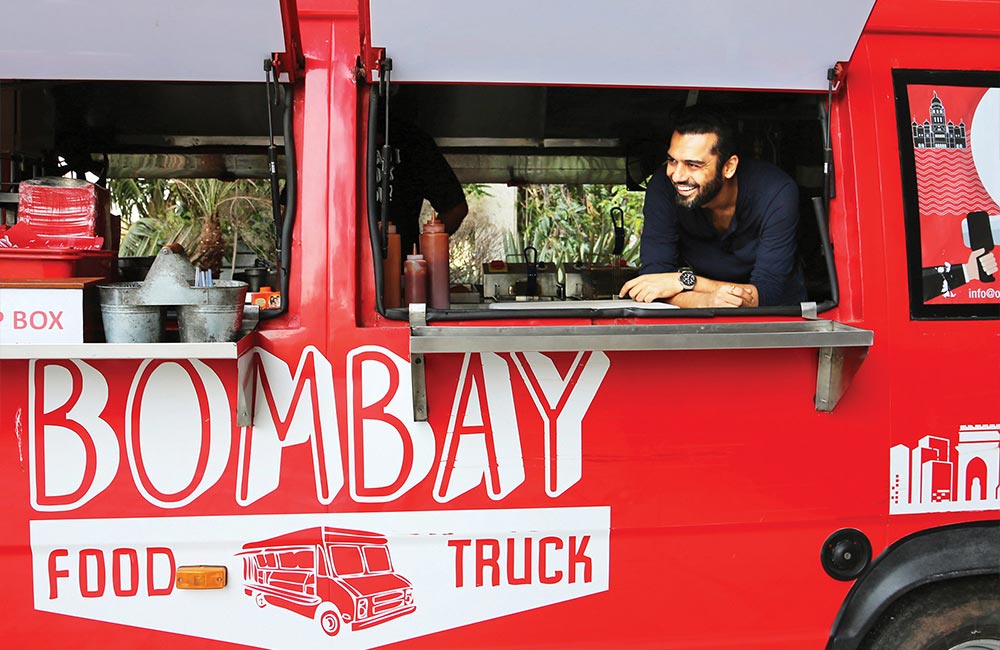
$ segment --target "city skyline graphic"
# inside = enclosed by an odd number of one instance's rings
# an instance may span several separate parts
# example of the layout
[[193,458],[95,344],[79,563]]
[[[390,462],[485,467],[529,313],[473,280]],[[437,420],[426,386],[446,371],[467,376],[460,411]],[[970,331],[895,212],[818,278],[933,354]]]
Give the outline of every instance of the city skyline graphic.
[[929,435],[920,439],[913,448],[900,443],[890,448],[890,514],[985,510],[1000,509],[1000,424],[960,425],[957,444],[953,438]]

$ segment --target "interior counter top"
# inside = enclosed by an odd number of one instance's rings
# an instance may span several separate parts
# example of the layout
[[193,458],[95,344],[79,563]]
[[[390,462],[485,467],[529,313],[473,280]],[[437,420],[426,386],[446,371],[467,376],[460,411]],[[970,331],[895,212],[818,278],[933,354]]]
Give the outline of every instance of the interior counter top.
[[488,309],[497,310],[523,310],[527,309],[538,310],[600,309],[620,309],[624,308],[657,310],[670,309],[678,309],[678,307],[662,302],[643,303],[622,299],[599,299],[597,300],[530,301],[508,301],[487,303]]

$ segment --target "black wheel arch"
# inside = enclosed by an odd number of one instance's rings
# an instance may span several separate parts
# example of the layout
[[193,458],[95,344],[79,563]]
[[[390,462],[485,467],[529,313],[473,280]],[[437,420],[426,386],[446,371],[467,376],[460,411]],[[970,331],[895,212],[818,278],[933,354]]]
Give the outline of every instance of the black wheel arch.
[[965,577],[1000,573],[1000,519],[958,524],[924,530],[901,539],[886,548],[873,562],[869,568],[855,583],[845,599],[833,625],[827,650],[856,650],[877,620],[898,599],[916,588],[936,582]]

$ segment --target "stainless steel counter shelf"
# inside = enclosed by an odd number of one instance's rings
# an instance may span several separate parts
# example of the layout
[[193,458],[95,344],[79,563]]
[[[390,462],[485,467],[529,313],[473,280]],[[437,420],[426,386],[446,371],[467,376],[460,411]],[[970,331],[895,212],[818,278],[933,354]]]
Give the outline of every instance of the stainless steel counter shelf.
[[237,359],[241,349],[238,342],[225,343],[94,343],[72,344],[14,344],[0,345],[0,359],[188,359]]
[[575,351],[650,351],[695,350],[784,349],[816,348],[818,352],[815,407],[819,411],[832,411],[860,366],[874,340],[872,331],[829,320],[693,324],[609,325],[497,327],[479,326],[444,327],[427,325],[420,310],[411,311],[410,344],[414,415],[419,422],[427,419],[423,354],[448,353],[535,351],[542,352]]

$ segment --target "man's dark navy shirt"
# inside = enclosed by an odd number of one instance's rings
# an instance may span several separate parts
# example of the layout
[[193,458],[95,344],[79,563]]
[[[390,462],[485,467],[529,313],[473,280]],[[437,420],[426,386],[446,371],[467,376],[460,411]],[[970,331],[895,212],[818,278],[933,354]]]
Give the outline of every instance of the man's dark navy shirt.
[[699,208],[684,208],[676,204],[676,191],[667,176],[665,166],[659,168],[648,181],[643,211],[644,221],[640,252],[643,274],[672,272],[689,265],[697,275],[719,281],[753,285],[757,288],[760,306],[793,305],[806,300],[803,274],[797,259],[798,189],[793,179],[780,169],[766,162],[741,158],[736,173],[738,188],[735,213],[727,231],[720,235],[713,227],[709,213]]

